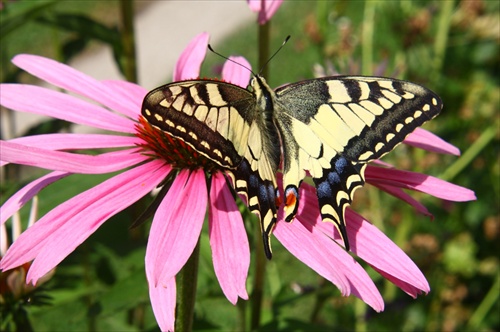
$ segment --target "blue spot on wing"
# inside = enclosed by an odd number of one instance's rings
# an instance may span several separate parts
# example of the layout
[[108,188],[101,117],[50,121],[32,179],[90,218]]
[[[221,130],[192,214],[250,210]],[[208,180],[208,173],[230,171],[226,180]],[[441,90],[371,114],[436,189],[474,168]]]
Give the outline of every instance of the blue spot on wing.
[[320,183],[316,183],[316,189],[318,198],[325,198],[332,197],[332,193],[331,186],[327,181],[324,181]]

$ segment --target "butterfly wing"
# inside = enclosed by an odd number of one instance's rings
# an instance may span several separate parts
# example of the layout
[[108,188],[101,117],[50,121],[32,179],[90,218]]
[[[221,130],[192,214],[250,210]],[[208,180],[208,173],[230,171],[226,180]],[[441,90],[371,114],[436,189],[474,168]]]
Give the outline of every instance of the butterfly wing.
[[364,171],[367,162],[381,157],[391,150],[416,128],[439,113],[442,107],[441,99],[431,91],[416,84],[387,78],[354,76],[337,76],[305,81],[287,85],[276,90],[276,120],[283,142],[284,155],[283,164],[285,199],[285,219],[290,222],[297,212],[298,202],[298,188],[307,171],[315,182],[322,219],[333,222],[342,236],[347,249],[349,248],[344,219],[345,209],[352,201],[355,190],[364,185]]
[[142,108],[142,114],[151,125],[183,141],[201,154],[215,163],[219,169],[225,170],[232,180],[237,192],[245,196],[251,211],[257,214],[260,220],[267,256],[270,257],[269,237],[276,220],[276,174],[280,159],[279,137],[275,126],[264,121],[261,112],[257,112],[255,94],[234,84],[211,80],[191,80],[168,84],[153,90],[145,97]]

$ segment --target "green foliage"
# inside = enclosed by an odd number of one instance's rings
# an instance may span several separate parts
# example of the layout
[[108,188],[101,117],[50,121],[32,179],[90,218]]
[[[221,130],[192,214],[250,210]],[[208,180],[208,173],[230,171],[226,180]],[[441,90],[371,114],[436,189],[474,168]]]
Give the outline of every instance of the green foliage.
[[[271,50],[277,48],[288,34],[293,38],[270,64],[270,85],[275,86],[313,76],[313,65],[325,74],[370,72],[407,79],[426,85],[441,96],[445,104],[444,112],[426,127],[461,149],[462,157],[441,156],[401,146],[385,160],[404,168],[439,176],[475,191],[478,198],[476,202],[458,203],[445,202],[417,193],[411,195],[425,203],[435,218],[430,221],[396,199],[368,187],[356,195],[355,209],[371,220],[411,256],[429,280],[431,292],[414,300],[367,268],[385,298],[386,310],[378,315],[354,297],[343,298],[337,289],[288,253],[277,241],[273,241],[274,257],[267,265],[260,331],[368,330],[372,331],[471,330],[494,331],[500,329],[499,284],[500,175],[499,158],[499,42],[498,29],[499,3],[494,1],[377,1],[345,1],[288,1],[280,8],[271,23]],[[112,218],[60,265],[44,291],[51,296],[50,306],[40,306],[24,303],[22,308],[35,330],[113,330],[120,331],[157,330],[149,301],[144,269],[144,255],[149,225],[128,229],[143,207],[136,206]],[[58,1],[20,1],[8,4],[0,14],[2,82],[19,80],[18,71],[6,63],[15,53],[26,52],[49,55],[65,62],[96,42],[112,46],[117,63],[123,64],[123,46],[117,22],[101,18],[102,8],[81,4],[74,8]],[[233,307],[222,294],[213,270],[206,228],[202,234],[194,330],[225,330],[248,329],[252,303],[241,300]],[[41,214],[76,194],[103,181],[105,177],[73,175],[48,187],[40,195]],[[257,28],[254,24],[239,31],[215,48],[223,55],[243,54],[257,70]],[[221,59],[209,53],[203,75],[209,77],[217,73]],[[260,238],[254,238],[255,219],[245,216],[250,242],[260,246]],[[58,131],[63,123],[51,123],[35,128],[37,133]],[[249,295],[253,290],[255,261],[252,262],[248,283]],[[7,319],[13,314],[2,305],[2,318]],[[104,2],[107,9],[117,11],[115,2]],[[15,330],[4,322],[1,330]],[[9,188],[2,188],[2,193],[13,191]]]

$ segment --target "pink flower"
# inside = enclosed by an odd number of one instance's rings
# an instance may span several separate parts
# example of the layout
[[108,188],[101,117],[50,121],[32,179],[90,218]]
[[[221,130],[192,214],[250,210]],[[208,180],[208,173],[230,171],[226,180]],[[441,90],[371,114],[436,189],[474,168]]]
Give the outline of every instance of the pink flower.
[[[0,264],[1,270],[7,270],[33,260],[26,279],[34,284],[66,257],[108,219],[149,193],[173,171],[172,166],[160,159],[151,158],[141,153],[140,146],[148,143],[139,137],[110,134],[49,134],[1,141],[1,164],[15,163],[50,169],[52,172],[32,182],[17,192],[2,206],[1,223],[5,221],[42,189],[54,182],[73,173],[91,174],[106,173],[122,170],[122,173],[76,196],[53,209],[20,236],[7,251]],[[197,243],[208,204],[209,208],[209,233],[215,271],[222,289],[229,301],[235,304],[239,296],[247,300],[246,283],[250,259],[249,246],[241,215],[222,174],[213,174],[209,194],[207,190],[204,170],[181,170],[155,213],[146,252],[146,271],[154,313],[162,330],[173,330],[175,307],[175,276],[183,266]],[[35,86],[18,84],[2,84],[2,105],[18,111],[36,113],[115,132],[130,134],[137,133],[141,104],[147,91],[135,84],[119,81],[97,81],[67,66],[45,58],[29,55],[19,55],[12,60],[17,66],[58,87],[78,94],[101,104],[99,106],[60,92]],[[204,33],[195,38],[180,57],[174,73],[174,80],[197,78],[207,47],[208,35]],[[250,72],[228,61],[223,70],[225,80],[244,86],[248,83]],[[73,149],[124,148],[117,151],[91,155],[67,152]],[[248,67],[248,63],[243,58],[232,58]]]
[[252,11],[258,13],[258,23],[262,25],[266,23],[276,12],[283,2],[283,0],[247,0],[249,6]]
[[[174,150],[166,156],[158,152],[163,158],[151,158],[143,153],[143,147],[152,145],[150,139],[162,134],[149,131],[145,122],[137,122],[146,91],[137,85],[119,81],[97,81],[62,64],[36,56],[20,55],[13,60],[17,66],[50,83],[88,98],[106,107],[98,106],[59,92],[29,85],[5,84],[1,86],[3,106],[21,111],[43,114],[77,123],[137,136],[85,134],[57,134],[26,137],[1,142],[2,164],[10,162],[45,168],[53,172],[32,182],[11,197],[2,207],[2,223],[44,187],[72,173],[94,174],[119,171],[123,172],[56,207],[20,236],[1,261],[0,268],[6,270],[34,260],[26,280],[36,282],[45,273],[53,268],[109,218],[147,194],[173,172],[178,172],[168,192],[157,208],[152,224],[146,252],[146,269],[153,311],[162,330],[174,330],[176,292],[175,277],[193,251],[200,233],[207,205],[209,213],[209,233],[215,271],[224,294],[234,304],[239,297],[247,299],[245,285],[250,257],[248,243],[241,216],[222,174],[216,173],[211,177],[210,194],[207,190],[203,168],[175,170],[168,161],[176,156]],[[340,238],[331,224],[321,222],[315,188],[302,184],[299,209],[294,223],[284,223],[281,210],[274,233],[278,239],[291,253],[338,287],[344,295],[355,294],[378,312],[384,309],[383,299],[372,280],[358,262],[334,241]],[[348,209],[346,217],[347,230],[353,252],[386,278],[412,296],[430,290],[425,278],[410,258],[381,232],[362,217]],[[474,199],[471,191],[422,174],[400,171],[387,167],[368,166],[365,181],[413,205],[418,212],[429,214],[423,206],[401,189],[410,189],[425,192],[444,199],[460,201]],[[174,80],[197,78],[206,50],[209,35],[201,34],[192,41],[180,58],[175,69]],[[413,145],[441,152],[457,153],[455,149],[424,130],[418,130],[407,139]],[[246,87],[250,72],[228,61],[223,70],[224,80]],[[59,151],[91,148],[125,148],[93,156]],[[175,147],[190,152],[189,148],[177,140]],[[243,58],[232,58],[250,68]]]

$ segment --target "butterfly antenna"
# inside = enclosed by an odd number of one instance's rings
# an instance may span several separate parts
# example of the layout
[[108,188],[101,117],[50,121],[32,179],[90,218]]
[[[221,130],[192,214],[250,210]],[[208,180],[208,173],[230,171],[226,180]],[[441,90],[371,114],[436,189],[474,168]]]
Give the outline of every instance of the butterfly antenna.
[[260,75],[264,69],[268,64],[280,51],[285,45],[291,37],[289,34],[285,39],[281,45],[272,55],[264,64],[261,69],[260,68],[259,75]]
[[222,55],[222,54],[215,51],[209,43],[208,45],[208,49],[213,53],[221,57],[226,60],[231,62],[244,68],[251,72],[255,77],[255,74],[251,69],[240,63],[229,58],[229,57]]

